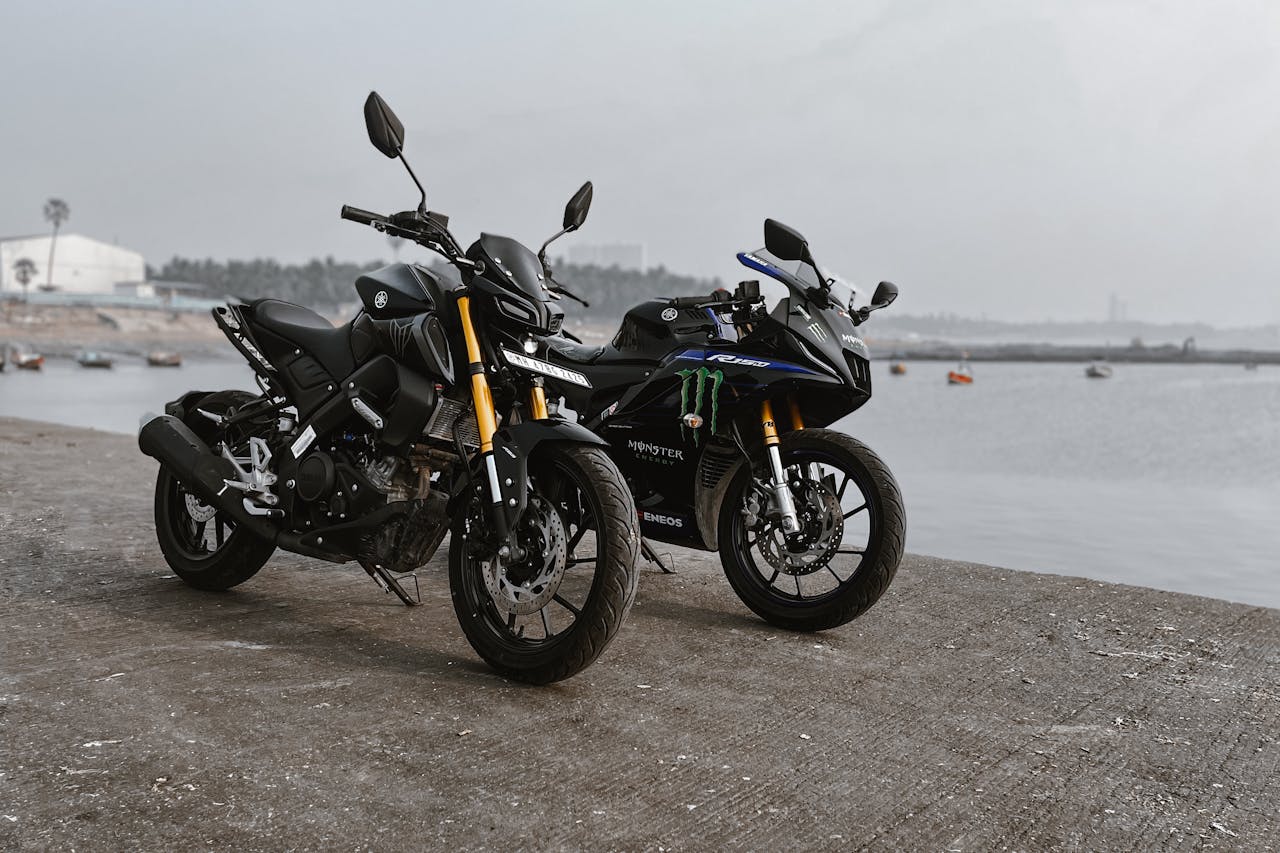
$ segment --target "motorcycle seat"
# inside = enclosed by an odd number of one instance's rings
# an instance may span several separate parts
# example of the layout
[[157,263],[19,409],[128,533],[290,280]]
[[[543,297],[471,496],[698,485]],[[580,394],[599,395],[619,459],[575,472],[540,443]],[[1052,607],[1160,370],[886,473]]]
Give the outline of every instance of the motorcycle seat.
[[548,338],[546,342],[549,349],[566,362],[579,365],[591,365],[605,352],[605,346],[592,346],[575,342],[565,338],[559,337],[557,338]]
[[313,356],[336,378],[347,377],[355,368],[350,341],[351,323],[336,328],[324,317],[305,307],[266,297],[250,303],[254,323],[296,345]]

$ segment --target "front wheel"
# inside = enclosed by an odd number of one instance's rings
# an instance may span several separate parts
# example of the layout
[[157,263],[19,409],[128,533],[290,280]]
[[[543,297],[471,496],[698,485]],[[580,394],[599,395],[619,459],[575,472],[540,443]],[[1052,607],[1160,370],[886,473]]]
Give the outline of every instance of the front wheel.
[[902,497],[894,477],[876,454],[855,438],[830,430],[808,429],[784,435],[780,453],[801,526],[798,532],[786,535],[778,518],[769,513],[768,467],[762,459],[754,471],[745,467],[739,471],[724,498],[718,526],[721,561],[728,580],[740,599],[753,611],[774,626],[797,631],[825,630],[847,623],[872,606],[890,585],[903,553],[906,523]]
[[504,677],[541,685],[570,677],[592,663],[615,636],[634,600],[638,576],[635,564],[640,541],[634,501],[614,463],[598,447],[557,443],[543,445],[530,460],[528,505],[516,532],[524,558],[507,563],[499,560],[481,500],[476,497],[454,525],[449,551],[451,593],[456,614],[466,637],[478,654]]

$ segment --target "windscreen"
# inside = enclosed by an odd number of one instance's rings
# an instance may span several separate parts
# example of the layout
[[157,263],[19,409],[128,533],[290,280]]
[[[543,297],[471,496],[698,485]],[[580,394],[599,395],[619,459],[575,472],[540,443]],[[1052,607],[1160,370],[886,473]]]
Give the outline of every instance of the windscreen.
[[[847,309],[854,308],[861,292],[852,282],[828,269],[820,270],[805,262],[782,260],[764,248],[751,251],[751,255],[792,276],[806,287],[817,286],[825,281],[830,287],[831,297],[836,304]],[[761,293],[769,310],[773,309],[781,299],[789,295],[786,285],[775,279],[771,278],[761,282]]]

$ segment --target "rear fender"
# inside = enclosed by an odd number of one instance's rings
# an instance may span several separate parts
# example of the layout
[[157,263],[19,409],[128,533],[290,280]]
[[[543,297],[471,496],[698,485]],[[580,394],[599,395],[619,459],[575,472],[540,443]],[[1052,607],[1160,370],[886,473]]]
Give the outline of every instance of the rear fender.
[[184,394],[176,400],[166,404],[164,408],[165,414],[186,422],[188,416],[192,414],[204,399],[214,392],[208,391],[197,391],[193,390]]

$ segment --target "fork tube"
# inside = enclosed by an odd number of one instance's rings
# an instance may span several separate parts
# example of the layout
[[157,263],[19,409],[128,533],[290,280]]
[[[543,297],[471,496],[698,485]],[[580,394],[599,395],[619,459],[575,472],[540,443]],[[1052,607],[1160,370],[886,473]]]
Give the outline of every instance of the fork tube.
[[781,461],[779,445],[780,441],[773,415],[771,402],[766,398],[762,403],[761,412],[763,434],[772,474],[772,484],[776,505],[781,517],[783,531],[789,534],[799,531],[799,525],[793,499]]
[[[469,297],[461,296],[457,302],[468,359],[474,407],[481,442],[480,449],[487,477],[491,501],[495,508],[492,516],[502,540],[507,539],[506,518],[500,506],[503,499],[494,457],[492,440],[496,429],[496,416],[479,344],[469,310]],[[499,553],[505,548],[509,552],[509,545],[503,544]]]
[[532,380],[532,385],[530,389],[530,407],[531,417],[536,420],[543,420],[549,417],[544,386],[544,382],[540,376]]
[[799,406],[796,401],[795,395],[793,394],[787,397],[792,430],[800,430],[804,429],[804,425]]
[[483,454],[492,454],[492,438],[496,428],[496,417],[491,393],[485,372],[485,368],[477,336],[473,326],[469,310],[469,297],[461,296],[457,302],[467,353],[477,425],[481,442],[480,449]]

